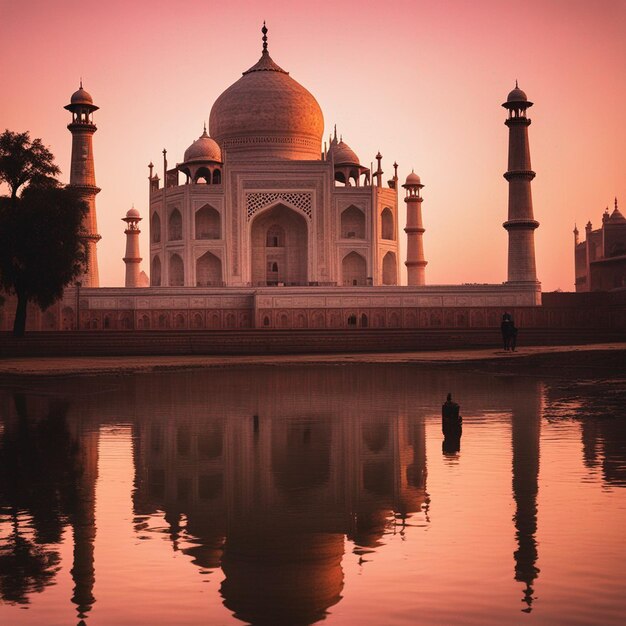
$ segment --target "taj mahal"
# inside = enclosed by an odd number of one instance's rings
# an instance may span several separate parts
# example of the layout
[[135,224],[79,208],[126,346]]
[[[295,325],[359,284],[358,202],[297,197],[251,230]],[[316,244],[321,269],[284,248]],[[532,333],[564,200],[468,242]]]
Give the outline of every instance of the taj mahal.
[[[324,115],[314,96],[271,58],[264,24],[261,57],[215,100],[202,134],[187,149],[179,162],[163,150],[162,168],[149,163],[149,202],[143,217],[134,207],[122,218],[126,224],[125,287],[99,288],[98,265],[95,160],[92,140],[97,128],[92,117],[98,108],[82,83],[65,107],[71,114],[72,155],[69,184],[79,190],[90,209],[84,225],[89,251],[89,266],[78,285],[67,288],[63,300],[43,313],[31,307],[28,329],[140,329],[411,327],[496,327],[503,308],[521,307],[519,316],[528,315],[541,303],[541,288],[535,268],[534,231],[539,225],[533,214],[531,182],[535,175],[531,168],[526,110],[533,105],[517,84],[502,106],[508,111],[509,147],[507,178],[509,189],[508,217],[504,223],[509,242],[507,281],[500,284],[429,285],[427,280],[422,211],[422,181],[414,171],[400,184],[397,163],[385,181],[380,152],[368,168],[335,130],[325,139]],[[149,230],[150,250],[141,251],[138,238],[144,217]],[[406,204],[406,224],[398,224],[399,195]],[[399,240],[401,228],[406,235],[406,258],[400,259]],[[11,327],[6,309],[0,312],[0,329]],[[408,285],[400,285],[400,263],[406,264]]]

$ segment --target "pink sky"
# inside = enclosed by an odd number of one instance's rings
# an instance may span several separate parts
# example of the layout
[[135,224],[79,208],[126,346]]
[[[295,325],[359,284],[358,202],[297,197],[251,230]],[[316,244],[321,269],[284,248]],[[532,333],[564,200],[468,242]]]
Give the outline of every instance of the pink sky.
[[[573,290],[573,222],[583,231],[588,219],[597,227],[604,209],[616,195],[626,209],[626,124],[622,115],[626,98],[626,0],[550,0],[509,3],[492,0],[395,1],[237,2],[212,3],[192,0],[182,3],[108,0],[104,2],[0,0],[0,129],[28,130],[51,148],[67,181],[71,144],[68,112],[63,109],[81,77],[100,109],[94,116],[99,129],[94,138],[97,183],[103,190],[97,197],[100,277],[102,286],[123,285],[124,224],[120,220],[133,203],[146,217],[148,200],[147,165],[152,159],[161,177],[162,149],[167,147],[169,163],[179,162],[186,147],[200,135],[214,100],[260,57],[260,25],[268,20],[270,55],[317,98],[324,112],[327,135],[334,125],[367,167],[380,149],[386,179],[397,159],[402,180],[413,168],[422,178],[427,284],[506,281],[507,235],[501,225],[507,214],[507,182],[501,177],[506,168],[508,129],[504,126],[505,110],[500,107],[516,78],[532,102],[530,133],[535,218],[542,224],[536,232],[537,272],[545,290]],[[141,241],[146,271],[148,254],[147,219]],[[404,227],[404,206],[400,207],[400,228]]]

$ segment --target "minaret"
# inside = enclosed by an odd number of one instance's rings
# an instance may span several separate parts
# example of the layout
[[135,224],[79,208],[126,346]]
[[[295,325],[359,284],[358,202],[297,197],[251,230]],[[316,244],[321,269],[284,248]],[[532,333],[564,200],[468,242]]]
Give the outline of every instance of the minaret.
[[138,222],[142,220],[138,210],[132,207],[127,213],[125,218],[121,219],[127,223],[126,233],[126,252],[123,260],[126,265],[125,287],[129,287],[133,288],[140,287],[140,264],[141,260],[139,246],[139,237],[140,231],[138,227]]
[[573,232],[574,236],[574,243],[576,247],[579,243],[579,232],[577,228],[577,226],[575,223],[575,227]]
[[421,205],[422,201],[420,190],[424,187],[419,176],[413,172],[407,176],[404,186],[406,190],[407,220],[405,231],[407,235],[407,257],[405,262],[409,286],[419,286],[425,284],[425,267],[427,263],[424,259],[423,241],[422,237],[425,230],[422,223]]
[[95,183],[95,177],[92,138],[97,128],[93,121],[92,113],[99,108],[93,104],[93,100],[90,94],[83,89],[81,79],[80,88],[71,97],[71,102],[63,108],[72,112],[72,121],[67,127],[72,134],[72,144],[70,186],[76,189],[90,209],[84,219],[85,238],[88,244],[88,266],[82,278],[82,287],[99,287],[99,279],[96,244],[102,238],[97,232],[95,197],[100,190]]
[[509,184],[508,219],[503,225],[509,235],[508,260],[508,282],[530,282],[537,283],[534,243],[534,230],[540,225],[533,217],[531,182],[536,175],[531,169],[528,135],[528,127],[532,121],[526,115],[526,111],[533,103],[528,101],[526,95],[516,84],[516,88],[509,93],[506,102],[501,105],[509,111],[509,116],[505,123],[509,128],[509,140],[508,171],[503,175]]

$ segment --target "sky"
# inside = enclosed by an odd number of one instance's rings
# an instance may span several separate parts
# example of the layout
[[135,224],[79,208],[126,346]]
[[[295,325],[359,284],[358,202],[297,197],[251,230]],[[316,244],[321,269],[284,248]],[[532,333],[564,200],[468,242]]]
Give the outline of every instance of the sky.
[[[626,95],[626,0],[530,0],[510,3],[497,0],[398,0],[391,2],[324,0],[305,3],[292,0],[258,2],[232,0],[222,3],[188,0],[184,3],[149,1],[0,0],[0,130],[28,131],[51,149],[62,171],[61,180],[68,181],[72,137],[66,127],[70,114],[63,109],[82,78],[96,105],[94,147],[97,185],[102,189],[96,200],[99,233],[98,254],[101,286],[121,286],[124,282],[124,214],[133,205],[146,217],[148,209],[148,162],[154,162],[162,179],[162,150],[167,147],[169,163],[180,162],[184,151],[200,134],[214,100],[259,58],[261,49],[261,24],[267,20],[270,56],[315,96],[324,112],[326,137],[334,126],[367,167],[380,149],[386,180],[397,160],[401,181],[413,169],[422,177],[426,284],[499,283],[507,279],[507,184],[502,175],[506,171],[508,131],[502,104],[517,80],[531,101],[529,137],[533,170],[538,174],[532,184],[535,219],[541,223],[535,235],[538,276],[544,291],[574,290],[573,228],[576,222],[582,234],[589,219],[596,228],[607,205],[612,211],[614,198],[626,209],[626,125],[623,112]],[[141,236],[142,266],[148,272],[148,225],[145,219]],[[400,200],[401,259],[405,259],[405,211]]]

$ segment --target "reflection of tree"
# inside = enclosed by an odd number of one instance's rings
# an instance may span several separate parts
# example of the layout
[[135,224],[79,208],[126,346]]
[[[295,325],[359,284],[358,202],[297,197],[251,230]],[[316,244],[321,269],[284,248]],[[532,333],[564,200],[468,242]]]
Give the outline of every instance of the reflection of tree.
[[84,470],[78,442],[69,430],[66,416],[68,404],[52,400],[42,418],[28,414],[26,398],[21,394],[14,394],[16,418],[7,420],[0,444],[0,506],[11,511],[12,532],[0,551],[0,597],[10,603],[28,603],[28,596],[54,583],[60,560],[58,553],[47,546],[61,542],[64,526],[69,522],[73,525],[75,542],[73,576],[76,584],[73,601],[79,606],[79,617],[83,617],[94,601],[91,591],[93,583],[93,545],[81,540],[82,535],[94,533],[82,484]]
[[0,597],[7,603],[28,604],[28,597],[31,593],[40,592],[48,585],[53,584],[53,580],[57,572],[60,559],[58,553],[44,548],[24,536],[24,531],[20,526],[20,520],[16,508],[11,514],[12,524],[12,532],[0,546]]

